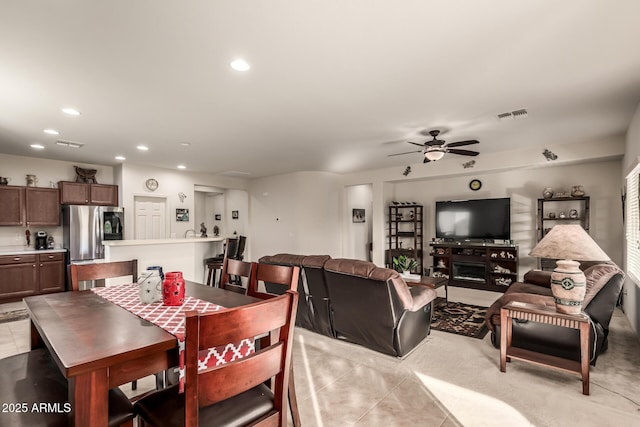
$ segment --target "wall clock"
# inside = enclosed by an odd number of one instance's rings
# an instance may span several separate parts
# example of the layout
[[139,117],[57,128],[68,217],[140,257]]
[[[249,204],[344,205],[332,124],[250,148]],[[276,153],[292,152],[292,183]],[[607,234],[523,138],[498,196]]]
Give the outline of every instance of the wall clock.
[[158,187],[158,183],[156,179],[150,178],[151,179],[147,179],[145,183],[146,188],[151,191],[155,191]]
[[482,185],[481,181],[477,179],[472,179],[469,184],[469,188],[474,191],[476,191],[480,189]]

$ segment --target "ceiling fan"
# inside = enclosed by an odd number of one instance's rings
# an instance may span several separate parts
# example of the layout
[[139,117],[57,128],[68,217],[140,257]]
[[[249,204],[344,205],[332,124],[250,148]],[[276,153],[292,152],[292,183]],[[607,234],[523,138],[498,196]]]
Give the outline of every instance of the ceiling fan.
[[443,140],[437,139],[440,132],[439,130],[432,130],[428,132],[434,139],[427,141],[422,144],[409,141],[405,142],[422,147],[422,150],[418,150],[407,152],[392,154],[387,156],[394,156],[420,152],[424,153],[424,159],[423,163],[439,160],[447,153],[470,156],[477,156],[479,152],[470,150],[454,148],[452,147],[458,147],[480,143],[476,140],[469,140],[447,143]]

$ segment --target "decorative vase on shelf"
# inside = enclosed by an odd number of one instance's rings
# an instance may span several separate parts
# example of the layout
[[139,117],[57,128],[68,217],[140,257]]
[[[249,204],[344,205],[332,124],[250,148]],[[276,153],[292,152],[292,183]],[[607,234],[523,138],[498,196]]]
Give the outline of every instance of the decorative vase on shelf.
[[583,185],[577,185],[572,187],[571,194],[572,197],[581,197],[585,195],[585,192],[582,186]]
[[548,187],[543,190],[543,197],[546,199],[550,199],[553,197],[554,193],[552,189]]

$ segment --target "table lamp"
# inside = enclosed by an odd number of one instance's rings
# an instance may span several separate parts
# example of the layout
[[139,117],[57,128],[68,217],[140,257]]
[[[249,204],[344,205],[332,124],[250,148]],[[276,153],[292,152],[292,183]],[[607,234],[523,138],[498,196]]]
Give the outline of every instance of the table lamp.
[[582,309],[582,304],[586,291],[586,279],[584,273],[580,270],[578,261],[607,261],[611,260],[606,254],[580,225],[575,224],[555,225],[529,253],[530,256],[557,259],[557,265],[551,276],[551,288],[558,312],[569,314],[579,314]]

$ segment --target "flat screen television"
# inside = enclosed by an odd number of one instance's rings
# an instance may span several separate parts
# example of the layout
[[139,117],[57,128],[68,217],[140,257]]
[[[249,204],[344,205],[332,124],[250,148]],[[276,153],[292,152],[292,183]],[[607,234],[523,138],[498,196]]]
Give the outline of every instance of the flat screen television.
[[457,201],[436,201],[436,237],[451,241],[510,240],[510,198],[495,198],[491,199],[461,200]]

